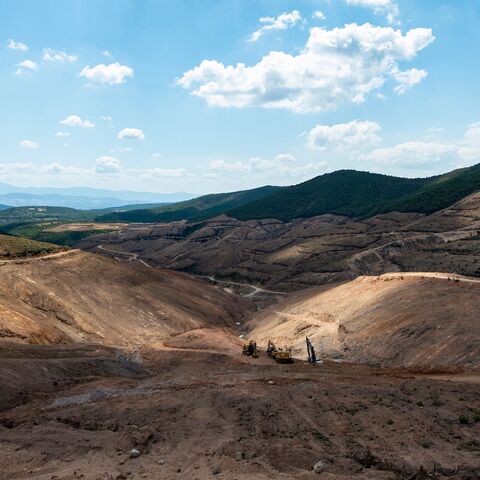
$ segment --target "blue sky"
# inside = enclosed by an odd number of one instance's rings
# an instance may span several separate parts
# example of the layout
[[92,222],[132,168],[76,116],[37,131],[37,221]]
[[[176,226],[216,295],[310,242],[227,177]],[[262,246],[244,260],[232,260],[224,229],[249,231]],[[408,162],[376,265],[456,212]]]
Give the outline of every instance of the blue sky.
[[351,168],[412,177],[431,175],[480,162],[480,66],[478,50],[480,43],[480,3],[476,0],[207,0],[199,1],[109,0],[0,0],[0,181],[23,186],[84,186],[164,192],[186,191],[200,193],[242,189],[267,184],[293,184],[329,171]]

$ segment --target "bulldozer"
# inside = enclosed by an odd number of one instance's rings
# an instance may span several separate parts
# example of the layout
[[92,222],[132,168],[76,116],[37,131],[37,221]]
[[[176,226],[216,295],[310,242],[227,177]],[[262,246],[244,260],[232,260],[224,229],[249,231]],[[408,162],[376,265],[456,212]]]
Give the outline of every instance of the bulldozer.
[[281,349],[283,348],[277,348],[273,342],[269,339],[267,347],[267,355],[278,363],[293,363],[293,359],[291,353],[291,349],[287,348]]
[[243,346],[242,350],[242,354],[247,356],[251,356],[254,358],[258,358],[259,356],[257,348],[256,342],[252,340],[251,339],[248,343],[244,343]]

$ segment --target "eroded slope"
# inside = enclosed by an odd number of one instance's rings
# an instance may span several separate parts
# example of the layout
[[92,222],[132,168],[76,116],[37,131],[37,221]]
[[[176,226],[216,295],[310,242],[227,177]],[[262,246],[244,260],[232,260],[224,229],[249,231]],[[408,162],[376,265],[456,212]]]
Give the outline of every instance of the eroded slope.
[[480,367],[480,319],[479,314],[480,280],[437,274],[387,274],[377,277],[360,277],[353,281],[337,285],[316,288],[301,292],[255,315],[249,323],[249,336],[265,347],[269,339],[280,345],[292,346],[296,355],[306,358],[305,336],[309,336],[316,347],[320,357],[335,357],[352,361],[398,367],[462,367],[471,368]]

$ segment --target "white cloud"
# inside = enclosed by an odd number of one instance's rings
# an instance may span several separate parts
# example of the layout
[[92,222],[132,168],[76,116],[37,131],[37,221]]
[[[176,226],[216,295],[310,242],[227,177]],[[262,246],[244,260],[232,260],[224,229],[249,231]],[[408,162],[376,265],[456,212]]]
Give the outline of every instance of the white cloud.
[[142,130],[135,128],[125,128],[119,132],[117,136],[118,139],[131,139],[144,140],[145,136]]
[[63,51],[57,51],[51,48],[47,48],[43,50],[43,60],[47,62],[73,63],[77,60],[77,56],[72,54],[68,54]]
[[112,58],[113,56],[111,52],[107,50],[103,50],[105,51],[102,51],[102,55],[109,58]]
[[106,156],[102,156],[97,159],[96,163],[95,172],[101,174],[116,174],[120,173],[121,168],[120,161],[114,157]]
[[34,73],[39,70],[37,69],[39,68],[37,63],[31,60],[28,59],[21,62],[16,65],[18,67],[15,73],[15,75],[20,76],[24,76],[29,75]]
[[359,159],[361,160],[383,165],[398,165],[413,168],[426,166],[434,164],[443,163],[449,164],[453,168],[460,166],[469,165],[480,162],[480,121],[469,125],[463,137],[464,138],[447,141],[431,141],[427,142],[423,141],[411,141],[398,144],[390,147],[378,148],[366,154],[360,155]]
[[222,160],[215,160],[209,163],[209,168],[213,170],[229,171],[238,172],[247,172],[251,170],[250,165],[244,163],[239,161],[237,162],[233,162],[229,163]]
[[59,137],[66,137],[70,136],[70,133],[61,131],[57,131],[56,136]]
[[95,83],[112,85],[125,83],[126,79],[134,76],[134,70],[126,65],[122,65],[117,62],[107,65],[103,64],[99,64],[93,67],[88,65],[83,68],[79,75],[86,78],[91,82]]
[[11,39],[9,39],[7,43],[7,48],[14,50],[26,52],[28,50],[28,46],[25,44],[21,42],[16,42],[15,40]]
[[289,153],[277,154],[274,158],[253,157],[246,161],[226,162],[222,160],[217,160],[210,162],[209,169],[218,171],[238,173],[248,173],[249,178],[255,177],[264,177],[266,173],[269,179],[273,177],[298,177],[302,178],[306,176],[313,175],[325,170],[328,164],[324,161],[303,164],[299,164],[293,155]]
[[400,95],[404,94],[411,88],[415,85],[421,83],[423,79],[427,77],[428,74],[425,70],[413,68],[408,70],[394,74],[394,78],[399,84],[394,88],[394,92]]
[[348,5],[364,7],[369,8],[376,14],[381,15],[385,15],[389,23],[395,23],[398,21],[399,11],[398,5],[392,0],[345,0]]
[[382,128],[378,123],[370,121],[361,121],[355,120],[348,123],[335,124],[330,126],[326,125],[317,125],[308,132],[307,139],[307,144],[308,148],[318,150],[345,150],[369,147],[378,144],[381,140],[378,134]]
[[264,17],[260,18],[260,22],[262,26],[252,34],[249,40],[251,42],[255,42],[268,31],[274,31],[285,30],[293,27],[299,23],[302,22],[302,18],[298,10],[294,10],[290,13],[285,12],[280,15],[276,17]]
[[73,127],[77,127],[78,126],[86,128],[92,128],[96,125],[89,120],[85,119],[83,119],[77,115],[69,115],[64,119],[59,122],[61,124]]
[[109,115],[105,115],[100,117],[102,118],[102,119],[106,121],[112,121],[112,117]]
[[423,166],[445,161],[452,161],[457,158],[458,152],[456,145],[446,143],[428,142],[413,141],[399,144],[392,147],[382,148],[376,149],[369,153],[360,156],[361,160],[387,165],[400,164],[404,166]]
[[320,20],[325,20],[326,18],[325,14],[320,10],[317,10],[313,12],[312,17],[313,19]]
[[155,158],[160,158],[162,157],[161,153],[157,152],[156,152],[151,155]]
[[39,147],[39,144],[36,142],[29,140],[24,140],[19,143],[19,144],[21,147],[34,149]]
[[467,130],[462,140],[459,144],[459,154],[462,160],[469,162],[480,162],[480,122],[476,122],[469,125]]
[[174,178],[185,177],[187,174],[187,170],[184,168],[177,168],[173,169],[165,168],[154,168],[150,169],[147,169],[139,172],[144,176]]
[[247,107],[280,108],[298,112],[314,112],[332,110],[342,103],[362,103],[370,92],[378,91],[389,79],[405,84],[405,79],[401,74],[399,63],[413,60],[419,52],[435,40],[431,29],[423,28],[410,29],[405,35],[398,28],[373,26],[369,24],[359,25],[354,23],[330,30],[317,27],[312,28],[306,46],[297,56],[275,51],[264,56],[260,62],[250,67],[242,63],[226,66],[215,60],[204,60],[196,67],[184,73],[177,83],[194,95],[204,99],[210,106],[243,108]]

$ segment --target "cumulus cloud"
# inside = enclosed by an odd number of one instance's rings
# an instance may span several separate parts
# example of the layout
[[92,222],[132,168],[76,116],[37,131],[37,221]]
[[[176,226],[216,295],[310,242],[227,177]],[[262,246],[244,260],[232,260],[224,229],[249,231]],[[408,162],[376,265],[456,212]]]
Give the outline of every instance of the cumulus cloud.
[[34,149],[39,147],[39,144],[36,142],[29,140],[24,140],[19,143],[19,144],[21,147]]
[[253,157],[246,161],[226,162],[222,160],[216,160],[209,163],[209,170],[238,173],[247,173],[250,175],[264,175],[268,173],[270,179],[272,176],[287,177],[302,177],[316,174],[327,169],[327,163],[324,161],[302,164],[298,163],[294,156],[289,153],[283,153],[277,155],[273,158]]
[[121,169],[120,161],[114,157],[106,156],[102,156],[97,159],[96,163],[95,172],[101,174],[118,174]]
[[69,126],[74,127],[78,127],[76,126],[87,128],[92,128],[96,125],[94,123],[87,119],[82,119],[80,116],[76,115],[69,115],[64,119],[59,122],[60,124]]
[[361,121],[355,120],[348,123],[344,123],[332,125],[317,125],[308,132],[307,139],[307,144],[308,148],[316,150],[325,150],[329,149],[336,150],[345,150],[369,147],[378,144],[381,140],[378,134],[382,128],[378,123],[370,121]]
[[57,51],[51,48],[47,48],[43,50],[43,57],[42,57],[45,62],[73,63],[77,60],[77,56],[72,54],[68,54],[63,51]]
[[57,131],[56,136],[59,137],[66,137],[70,136],[70,133],[61,131]]
[[469,125],[467,130],[462,140],[459,145],[459,154],[462,159],[468,162],[480,162],[480,122],[476,122]]
[[120,84],[125,83],[127,78],[133,77],[134,73],[133,69],[125,65],[122,65],[117,62],[107,65],[103,64],[99,64],[93,67],[88,65],[83,68],[79,75],[87,79],[93,83],[109,85]]
[[302,17],[298,10],[294,10],[290,13],[285,12],[276,17],[264,17],[260,18],[260,23],[263,25],[251,35],[249,41],[251,42],[255,42],[268,31],[274,31],[285,30],[293,27],[302,22]]
[[401,95],[411,88],[415,85],[421,83],[422,81],[428,74],[425,70],[413,68],[408,70],[394,74],[394,77],[398,84],[394,89],[395,93]]
[[125,128],[119,132],[117,136],[118,139],[131,139],[144,140],[145,136],[142,130],[135,128]]
[[20,76],[25,76],[30,75],[36,72],[39,68],[37,63],[31,60],[28,59],[21,62],[16,65],[18,67],[15,73],[15,75]]
[[103,50],[105,51],[102,51],[102,55],[109,58],[112,58],[113,56],[111,52],[107,50]]
[[28,50],[28,46],[25,44],[21,42],[18,42],[12,39],[9,39],[7,43],[7,48],[14,50],[26,52]]
[[403,34],[401,30],[368,24],[360,25],[354,23],[330,30],[317,27],[312,28],[306,45],[298,55],[291,55],[283,52],[273,51],[266,55],[255,65],[249,67],[242,63],[226,66],[215,60],[204,60],[196,67],[184,73],[177,83],[192,94],[205,100],[210,106],[243,108],[248,107],[279,108],[299,112],[316,112],[335,109],[341,103],[362,103],[370,92],[378,91],[388,79],[395,81],[400,85],[413,84],[413,77],[418,78],[419,74],[409,73],[402,77],[399,63],[413,60],[419,52],[435,40],[432,30],[427,28],[414,28]]
[[325,20],[326,18],[325,14],[320,10],[317,10],[313,12],[312,17],[313,19],[320,20]]
[[374,149],[370,153],[359,156],[361,160],[387,165],[400,164],[407,166],[423,166],[444,161],[451,161],[456,159],[458,152],[456,146],[452,144],[432,142],[427,142],[414,141],[398,144],[392,147]]
[[420,167],[441,163],[446,163],[453,166],[464,165],[468,165],[480,162],[480,121],[469,125],[462,139],[441,142],[439,141],[411,141],[398,144],[393,146],[374,149],[371,152],[360,155],[360,160],[371,162],[383,165],[399,165],[411,168]]
[[372,10],[376,14],[385,15],[389,23],[395,23],[398,21],[399,11],[398,5],[392,0],[346,0],[347,5],[358,6],[368,8]]

